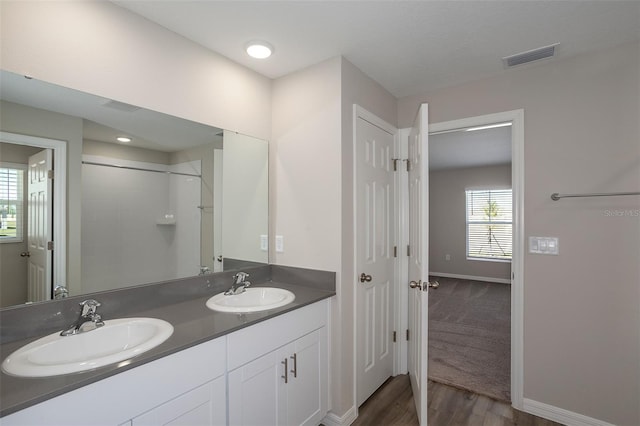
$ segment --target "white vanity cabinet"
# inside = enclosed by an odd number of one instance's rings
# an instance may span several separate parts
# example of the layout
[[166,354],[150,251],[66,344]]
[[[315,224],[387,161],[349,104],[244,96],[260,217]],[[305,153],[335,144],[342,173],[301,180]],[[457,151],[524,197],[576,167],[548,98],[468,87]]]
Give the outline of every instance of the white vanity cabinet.
[[61,425],[70,426],[109,425],[113,426],[172,425],[318,425],[326,414],[328,397],[327,324],[329,301],[323,300],[282,315],[258,323],[221,337],[189,348],[74,390],[4,417],[0,418],[0,425]]
[[327,302],[321,302],[291,313],[234,333],[228,336],[228,376],[229,424],[250,426],[257,425],[318,425],[327,412],[327,339],[326,332]]

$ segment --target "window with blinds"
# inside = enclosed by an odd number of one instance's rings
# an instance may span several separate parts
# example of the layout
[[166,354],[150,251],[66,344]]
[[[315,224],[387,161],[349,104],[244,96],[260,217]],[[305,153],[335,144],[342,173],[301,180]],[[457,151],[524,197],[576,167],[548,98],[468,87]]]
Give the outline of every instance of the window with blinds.
[[506,190],[466,190],[466,197],[467,259],[503,260],[511,260],[512,256],[512,189]]
[[24,169],[9,167],[3,165],[0,168],[0,242],[19,242],[23,241],[22,229],[24,208],[23,201],[23,193],[24,189],[23,182]]

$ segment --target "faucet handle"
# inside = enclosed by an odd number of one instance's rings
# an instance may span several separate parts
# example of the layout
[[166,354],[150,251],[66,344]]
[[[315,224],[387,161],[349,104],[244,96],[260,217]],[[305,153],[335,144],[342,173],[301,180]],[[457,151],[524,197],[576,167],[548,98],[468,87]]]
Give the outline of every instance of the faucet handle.
[[96,309],[100,306],[101,306],[101,303],[93,299],[89,299],[84,301],[79,304],[81,307],[82,311],[81,316],[93,315],[96,313]]
[[243,283],[247,277],[251,276],[247,273],[243,272],[239,272],[233,276],[234,280],[235,283],[238,284]]

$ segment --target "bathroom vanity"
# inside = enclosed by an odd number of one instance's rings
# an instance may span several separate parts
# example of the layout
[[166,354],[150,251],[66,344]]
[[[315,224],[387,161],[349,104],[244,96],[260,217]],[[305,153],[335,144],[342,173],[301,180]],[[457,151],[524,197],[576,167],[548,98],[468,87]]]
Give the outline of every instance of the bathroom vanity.
[[[207,425],[301,424],[310,425],[319,424],[327,412],[328,390],[327,324],[331,300],[335,293],[334,274],[293,268],[266,266],[252,272],[266,279],[253,285],[284,288],[296,294],[295,301],[285,306],[266,311],[242,314],[211,311],[205,306],[207,299],[221,290],[226,284],[211,282],[218,274],[176,282],[164,283],[138,290],[170,294],[176,286],[200,288],[198,297],[173,303],[163,303],[140,312],[121,312],[119,316],[142,316],[159,318],[172,323],[174,334],[158,347],[125,361],[86,372],[39,378],[22,378],[1,374],[2,416],[0,422],[4,425],[36,424],[41,425],[153,425],[173,423]],[[3,360],[12,351],[34,339],[30,338],[1,345]]]

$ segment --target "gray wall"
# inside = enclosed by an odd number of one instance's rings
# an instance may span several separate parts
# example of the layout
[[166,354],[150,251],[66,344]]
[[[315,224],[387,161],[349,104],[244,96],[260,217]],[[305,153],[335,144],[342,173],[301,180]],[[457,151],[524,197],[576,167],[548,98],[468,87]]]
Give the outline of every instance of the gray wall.
[[[472,276],[484,278],[510,279],[511,262],[500,262],[467,260],[466,253],[466,207],[465,190],[474,188],[495,188],[506,189],[511,188],[511,165],[495,166],[442,170],[429,173],[429,269],[431,274],[441,273]],[[444,258],[447,253],[451,256],[449,262]]]
[[640,270],[640,197],[621,197],[550,200],[550,194],[556,192],[574,193],[640,190],[640,44],[632,43],[604,51],[534,64],[507,71],[498,76],[398,100],[400,127],[409,127],[420,102],[429,102],[431,123],[523,108],[525,128],[524,224],[526,236],[559,236],[560,256],[524,255],[524,397],[614,424],[640,425],[640,390]]

